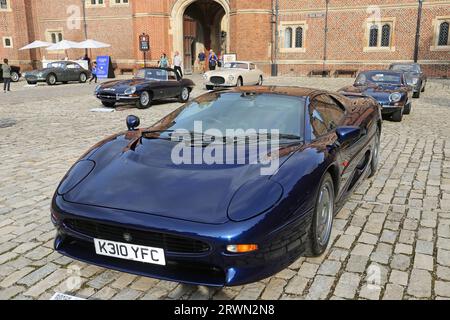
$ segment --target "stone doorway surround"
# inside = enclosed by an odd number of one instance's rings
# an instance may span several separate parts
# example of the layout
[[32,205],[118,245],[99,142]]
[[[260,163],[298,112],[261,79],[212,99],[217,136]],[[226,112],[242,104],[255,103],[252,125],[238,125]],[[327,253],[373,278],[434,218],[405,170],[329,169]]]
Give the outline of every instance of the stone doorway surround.
[[[184,57],[184,29],[183,31],[184,15],[186,10],[189,6],[198,0],[177,0],[173,6],[171,11],[170,22],[170,28],[169,33],[172,37],[172,49],[171,56],[173,56],[176,51],[180,52],[180,56]],[[215,2],[222,6],[224,10],[227,23],[225,29],[227,33],[226,40],[226,51],[229,52],[230,48],[230,6],[229,0],[209,0]]]

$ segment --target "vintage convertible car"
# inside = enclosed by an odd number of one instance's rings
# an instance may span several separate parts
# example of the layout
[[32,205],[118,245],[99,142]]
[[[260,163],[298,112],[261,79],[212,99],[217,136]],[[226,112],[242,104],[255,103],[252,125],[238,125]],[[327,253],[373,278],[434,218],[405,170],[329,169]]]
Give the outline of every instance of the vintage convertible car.
[[225,63],[221,69],[207,72],[203,75],[205,84],[207,90],[212,90],[216,87],[230,87],[248,85],[262,85],[264,77],[262,71],[258,69],[254,63],[250,62],[242,61],[235,62]]
[[81,83],[85,83],[90,76],[91,78],[91,72],[83,68],[82,66],[75,62],[69,61],[58,61],[47,64],[46,68],[25,72],[24,76],[28,84],[35,84],[38,82],[45,82],[49,85],[54,85],[60,82],[65,84],[71,81],[76,81]]
[[180,79],[177,72],[169,68],[146,68],[138,70],[133,79],[125,80],[119,80],[107,82],[97,86],[95,90],[96,97],[101,100],[102,104],[107,107],[112,108],[118,103],[122,102],[129,103],[136,103],[137,107],[141,109],[150,108],[152,101],[169,98],[178,98],[180,102],[187,102],[195,85],[193,81],[189,79]]
[[[11,68],[11,81],[14,82],[18,82],[21,76],[20,69],[20,67],[16,66],[10,66]],[[1,68],[2,64],[0,64],[0,82],[3,82],[3,73]]]
[[[51,218],[58,231],[53,247],[62,254],[92,264],[135,274],[167,280],[209,286],[234,286],[261,280],[286,268],[301,255],[318,256],[325,251],[329,242],[334,216],[364,179],[377,171],[382,123],[380,105],[373,98],[354,95],[349,97],[320,90],[290,87],[259,87],[253,86],[210,92],[188,103],[149,128],[139,129],[139,118],[132,116],[127,117],[128,130],[110,137],[94,146],[75,163],[57,188],[51,204]],[[185,151],[185,163],[173,159],[180,145]],[[210,148],[215,148],[216,162],[195,161],[211,154]],[[265,161],[254,161],[256,148]],[[260,150],[263,141],[270,141],[272,147]],[[277,165],[263,174],[262,170],[277,160]],[[241,129],[232,134],[224,130]],[[270,137],[261,133],[269,129]],[[278,131],[278,137],[272,136],[274,130]],[[184,137],[174,133],[184,131]]]
[[375,98],[382,106],[382,114],[385,115],[391,116],[392,120],[398,122],[402,120],[404,114],[410,114],[412,106],[412,87],[407,84],[406,78],[404,72],[390,71],[382,70],[384,71],[369,71],[360,73],[356,79],[353,86],[348,86],[339,90],[339,92],[348,93],[361,93]]
[[421,92],[425,92],[427,80],[426,76],[423,72],[421,68],[420,64],[414,63],[394,63],[396,64],[391,64],[389,69],[395,71],[404,72],[405,74],[407,83],[413,87],[413,98],[420,98]]

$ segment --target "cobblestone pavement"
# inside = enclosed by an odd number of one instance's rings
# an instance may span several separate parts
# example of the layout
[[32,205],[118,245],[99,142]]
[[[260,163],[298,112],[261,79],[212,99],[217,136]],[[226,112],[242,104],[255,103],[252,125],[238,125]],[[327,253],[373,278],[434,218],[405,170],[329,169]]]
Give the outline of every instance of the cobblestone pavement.
[[[28,88],[21,83],[14,85],[12,94],[0,96],[0,262],[0,299],[49,299],[56,291],[93,299],[390,299],[450,299],[450,128],[449,124],[450,104],[450,81],[430,81],[427,91],[420,100],[415,101],[411,115],[405,117],[402,123],[384,122],[380,170],[374,178],[366,181],[336,217],[329,250],[319,258],[301,258],[285,270],[268,279],[244,286],[211,290],[203,287],[189,286],[116,272],[78,262],[60,255],[52,250],[54,232],[49,213],[50,200],[57,184],[76,159],[87,149],[102,138],[125,128],[125,116],[131,113],[141,116],[141,123],[149,125],[176,108],[178,103],[158,104],[148,110],[127,109],[112,113],[94,113],[89,110],[100,105],[92,95],[93,86],[74,84],[65,86]],[[335,89],[351,83],[352,79],[283,78],[268,81],[273,84],[294,84]],[[204,93],[200,87],[195,90],[194,95]]]

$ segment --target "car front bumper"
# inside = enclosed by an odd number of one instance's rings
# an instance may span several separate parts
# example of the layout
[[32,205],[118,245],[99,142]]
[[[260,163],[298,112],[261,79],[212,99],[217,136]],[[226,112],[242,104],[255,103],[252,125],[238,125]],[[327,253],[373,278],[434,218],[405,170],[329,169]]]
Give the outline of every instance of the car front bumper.
[[137,95],[114,94],[113,94],[96,93],[95,96],[102,101],[111,102],[135,102],[139,100],[139,96]]
[[30,75],[26,75],[25,77],[26,81],[33,82],[44,82],[46,81],[46,77],[42,76]]
[[[84,262],[124,272],[165,280],[197,285],[201,285],[217,287],[241,285],[258,281],[279,272],[295,261],[305,250],[304,245],[312,218],[312,212],[306,213],[286,223],[282,227],[257,233],[253,230],[259,225],[261,216],[241,223],[230,222],[220,225],[212,225],[172,219],[156,216],[76,204],[66,202],[61,196],[55,196],[52,203],[52,220],[57,229],[57,234],[54,244],[55,250],[64,255]],[[201,241],[209,245],[209,251],[201,253],[178,253],[165,250],[166,266],[155,265],[97,255],[94,248],[94,237],[75,231],[65,222],[69,219],[78,219],[123,228],[124,232],[138,229],[144,232],[152,232],[163,233]],[[226,245],[239,243],[257,243],[260,249],[252,253],[232,254],[226,251]]]
[[397,106],[399,105],[386,104],[382,104],[382,110],[381,108],[382,114],[391,114],[396,112],[400,110],[405,107],[403,105]]
[[230,83],[226,82],[222,84],[214,83],[210,81],[208,81],[204,82],[205,87],[206,86],[217,87],[223,87],[227,88],[228,87],[236,87],[236,83]]

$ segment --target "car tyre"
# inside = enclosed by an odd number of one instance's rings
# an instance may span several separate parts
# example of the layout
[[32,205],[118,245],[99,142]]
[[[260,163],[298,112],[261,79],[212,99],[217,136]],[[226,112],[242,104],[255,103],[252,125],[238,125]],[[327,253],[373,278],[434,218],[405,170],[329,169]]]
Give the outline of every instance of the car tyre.
[[11,81],[14,82],[18,82],[20,78],[19,74],[17,72],[13,71],[11,73]]
[[236,86],[239,87],[243,86],[243,81],[242,77],[239,77],[237,81]]
[[426,88],[426,82],[423,86],[422,90],[421,91],[421,92],[425,92]]
[[49,74],[46,79],[47,84],[52,86],[56,84],[57,80],[56,75],[54,74]]
[[401,109],[397,111],[392,115],[392,120],[395,122],[401,122],[403,117],[403,109]]
[[87,79],[87,75],[85,73],[81,73],[79,77],[79,82],[82,83],[86,83]]
[[190,97],[190,92],[189,88],[185,87],[183,87],[181,91],[181,93],[179,97],[179,102],[184,103],[188,101]]
[[116,103],[114,102],[102,101],[103,106],[107,107],[108,108],[114,108]]
[[420,98],[421,93],[420,92],[420,91],[413,93],[413,98]]
[[305,256],[319,256],[324,253],[329,243],[331,234],[334,217],[334,201],[335,197],[334,192],[334,184],[330,174],[326,173],[322,179],[316,197],[316,201],[311,223],[307,236],[306,243],[306,247]]
[[262,86],[263,84],[263,76],[261,76],[260,75],[259,80],[257,84],[258,86]]
[[369,176],[369,178],[373,177],[376,173],[378,169],[379,161],[380,146],[381,140],[381,133],[379,127],[377,130],[375,140],[376,138],[375,145],[375,146],[372,152],[372,159],[370,164],[370,168],[371,170]]
[[208,91],[214,90],[214,86],[208,85],[206,85],[206,90],[210,90]]
[[142,109],[146,109],[150,107],[151,107],[152,101],[152,97],[151,93],[147,91],[143,91],[140,95],[139,99],[136,105],[137,105],[137,108]]
[[409,115],[411,112],[412,107],[412,103],[411,102],[406,105],[405,106],[403,113],[405,115]]

